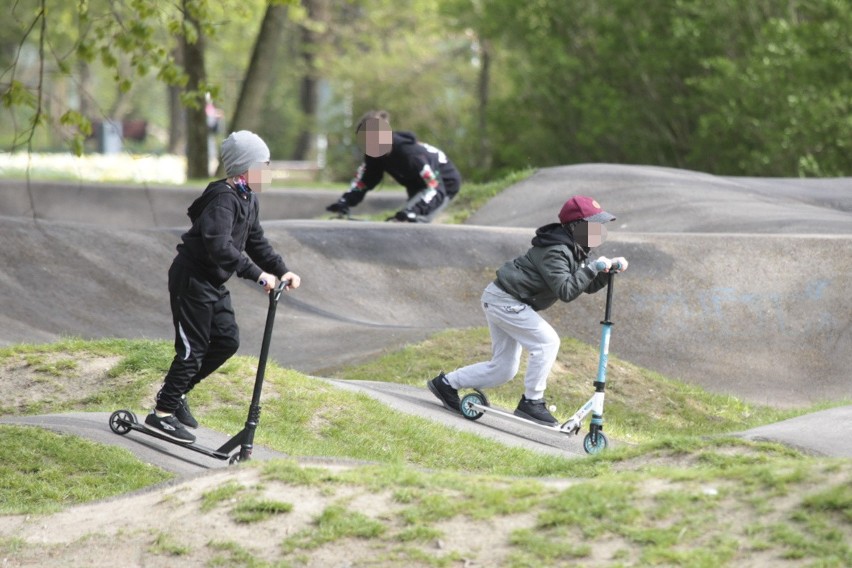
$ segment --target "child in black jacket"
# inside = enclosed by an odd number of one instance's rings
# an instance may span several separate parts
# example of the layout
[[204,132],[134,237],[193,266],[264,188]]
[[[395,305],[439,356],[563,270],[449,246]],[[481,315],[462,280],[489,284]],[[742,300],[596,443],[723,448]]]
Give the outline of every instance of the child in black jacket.
[[405,206],[390,219],[403,222],[430,222],[457,194],[461,186],[461,177],[457,169],[441,150],[423,142],[419,142],[412,132],[391,131],[387,111],[370,111],[363,116],[356,128],[356,134],[365,153],[364,160],[351,183],[350,189],[335,203],[327,207],[328,211],[348,215],[350,209],[362,201],[366,193],[378,185],[386,172],[406,189],[409,199]]
[[196,437],[185,428],[199,426],[190,411],[186,396],[189,391],[231,357],[239,348],[239,334],[229,292],[224,284],[234,274],[256,282],[268,292],[276,286],[277,278],[289,282],[287,289],[299,288],[300,277],[289,271],[283,259],[274,250],[266,238],[259,222],[259,204],[253,189],[260,191],[270,156],[269,149],[261,138],[246,130],[231,134],[222,144],[222,158],[227,178],[212,182],[187,210],[192,226],[182,237],[169,272],[169,294],[175,332],[175,356],[156,399],[155,409],[145,418],[144,426],[179,442],[192,443]]

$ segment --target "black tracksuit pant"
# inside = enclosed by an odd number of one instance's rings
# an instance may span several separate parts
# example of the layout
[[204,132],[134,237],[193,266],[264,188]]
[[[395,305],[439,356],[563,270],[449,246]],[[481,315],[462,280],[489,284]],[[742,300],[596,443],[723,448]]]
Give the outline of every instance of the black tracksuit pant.
[[191,269],[176,259],[172,264],[168,273],[171,310],[175,329],[175,355],[161,390],[157,396],[157,410],[172,413],[179,407],[181,397],[235,354],[239,346],[239,330],[236,322],[229,291],[222,285],[218,287],[195,275]]

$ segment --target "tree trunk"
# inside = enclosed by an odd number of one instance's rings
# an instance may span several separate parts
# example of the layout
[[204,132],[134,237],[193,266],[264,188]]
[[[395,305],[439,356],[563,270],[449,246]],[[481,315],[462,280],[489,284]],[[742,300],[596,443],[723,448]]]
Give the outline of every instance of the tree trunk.
[[[314,157],[315,149],[315,136],[318,105],[318,89],[319,79],[316,66],[317,53],[323,40],[323,35],[317,32],[309,26],[303,26],[301,34],[302,38],[301,55],[304,71],[300,91],[300,106],[302,113],[302,124],[294,152],[294,158],[298,160],[307,160]],[[307,8],[309,19],[315,22],[328,22],[328,0],[305,0],[304,4]]]
[[201,179],[209,177],[209,164],[207,142],[207,125],[204,104],[204,94],[198,91],[206,79],[204,49],[204,40],[203,33],[197,22],[187,10],[187,4],[189,0],[183,0],[184,17],[186,26],[194,26],[197,31],[197,39],[193,44],[186,41],[185,35],[180,36],[184,59],[184,68],[188,76],[187,91],[195,93],[196,104],[190,105],[186,110],[186,143],[187,175],[188,179]]
[[[180,100],[180,87],[173,85],[167,85],[167,92],[169,115],[168,144],[168,152],[172,154],[182,154],[185,144],[185,123],[184,110]],[[175,48],[173,54],[176,64],[182,66],[183,64],[183,52],[182,48]]]
[[478,80],[478,126],[479,138],[477,162],[477,166],[481,171],[485,171],[489,170],[492,164],[492,157],[489,137],[488,132],[487,111],[489,95],[491,56],[491,46],[490,41],[484,38],[480,38],[480,70]]
[[246,129],[253,130],[262,122],[262,114],[264,107],[264,100],[274,75],[274,69],[276,62],[276,55],[282,34],[287,21],[287,13],[288,7],[284,5],[269,5],[264,16],[254,47],[251,58],[227,132]]

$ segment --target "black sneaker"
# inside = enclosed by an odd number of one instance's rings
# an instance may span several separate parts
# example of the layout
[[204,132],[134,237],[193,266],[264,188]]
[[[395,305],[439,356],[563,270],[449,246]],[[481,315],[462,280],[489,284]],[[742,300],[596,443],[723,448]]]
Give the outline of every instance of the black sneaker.
[[548,410],[544,399],[534,400],[529,400],[523,395],[513,415],[521,417],[546,426],[554,426],[558,424],[557,419],[552,416]]
[[443,371],[439,375],[426,383],[429,389],[442,403],[445,408],[453,411],[460,412],[460,401],[457,390],[451,387],[447,381]]
[[199,425],[197,421],[193,416],[191,412],[186,395],[183,395],[180,400],[180,404],[173,415],[185,426],[193,429],[198,428]]
[[195,442],[196,437],[188,431],[174,415],[170,415],[163,417],[158,417],[155,412],[151,412],[145,419],[144,426],[147,429],[169,438],[178,442],[189,444]]

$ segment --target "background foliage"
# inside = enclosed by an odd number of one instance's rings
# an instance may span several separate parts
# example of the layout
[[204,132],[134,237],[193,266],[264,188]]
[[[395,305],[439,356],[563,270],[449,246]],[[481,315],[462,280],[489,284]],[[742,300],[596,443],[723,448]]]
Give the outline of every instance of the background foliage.
[[[262,78],[269,86],[260,108],[248,109],[277,159],[323,159],[330,179],[350,177],[359,158],[350,129],[364,111],[381,107],[391,112],[393,128],[410,131],[446,151],[468,179],[492,179],[521,168],[591,162],[654,164],[727,175],[770,176],[852,176],[852,72],[852,4],[845,0],[661,0],[650,4],[626,0],[381,0],[223,1],[195,0],[164,4],[151,0],[15,0],[0,35],[0,143],[4,149],[95,151],[89,124],[107,118],[141,118],[149,123],[147,140],[127,146],[132,151],[166,152],[177,115],[169,110],[169,89],[181,89],[180,104],[191,107],[209,90],[228,120],[234,113],[268,5],[288,11],[284,29],[274,45],[260,43],[259,56],[273,62],[273,71]],[[177,50],[180,36],[191,43],[202,37],[206,83],[189,90]],[[306,147],[298,141],[308,133],[313,143]],[[187,13],[198,25],[186,26]]]

